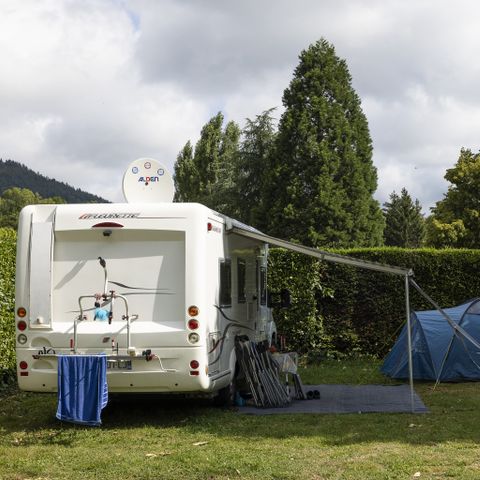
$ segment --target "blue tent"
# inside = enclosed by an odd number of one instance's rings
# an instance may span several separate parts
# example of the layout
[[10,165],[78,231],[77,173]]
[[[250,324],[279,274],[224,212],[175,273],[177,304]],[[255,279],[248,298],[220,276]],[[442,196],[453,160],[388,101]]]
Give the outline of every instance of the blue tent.
[[[445,317],[438,310],[412,312],[411,317],[412,352],[413,362],[413,378],[420,380],[459,381],[462,380],[480,380],[480,350],[461,332],[464,331],[480,344],[480,298],[476,298],[455,307],[444,309],[444,311],[461,329],[455,332]],[[385,359],[381,371],[392,378],[401,379],[409,379],[408,364],[407,326],[405,325],[392,349]]]

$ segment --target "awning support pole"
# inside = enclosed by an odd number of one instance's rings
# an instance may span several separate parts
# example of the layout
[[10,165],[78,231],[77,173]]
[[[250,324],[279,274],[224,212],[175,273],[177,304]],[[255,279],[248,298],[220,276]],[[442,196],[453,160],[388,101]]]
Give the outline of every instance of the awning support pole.
[[405,274],[405,295],[406,309],[407,331],[408,358],[409,378],[410,389],[411,405],[411,412],[415,413],[414,391],[413,376],[413,368],[412,345],[412,340],[410,307],[409,290],[409,276]]

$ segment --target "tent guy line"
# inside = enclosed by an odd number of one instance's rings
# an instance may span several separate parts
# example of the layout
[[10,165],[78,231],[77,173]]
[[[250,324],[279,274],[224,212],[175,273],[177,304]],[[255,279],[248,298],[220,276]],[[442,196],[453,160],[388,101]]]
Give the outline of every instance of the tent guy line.
[[467,352],[475,366],[480,370],[480,367],[471,356],[470,353],[464,343],[464,339],[468,340],[473,345],[480,350],[480,344],[467,332],[458,324],[430,297],[423,291],[413,279],[410,279],[410,283],[425,297],[448,322],[452,329],[454,334],[450,341],[449,347],[446,351],[439,371],[436,379],[435,388],[438,386],[452,344],[455,337],[458,337],[462,344],[466,352]]
[[468,340],[476,347],[480,350],[480,345],[472,336],[456,323],[450,317],[434,300],[425,293],[413,279],[410,279],[410,282],[419,292],[425,298],[441,313],[448,322],[452,328],[455,334],[460,334],[464,336]]

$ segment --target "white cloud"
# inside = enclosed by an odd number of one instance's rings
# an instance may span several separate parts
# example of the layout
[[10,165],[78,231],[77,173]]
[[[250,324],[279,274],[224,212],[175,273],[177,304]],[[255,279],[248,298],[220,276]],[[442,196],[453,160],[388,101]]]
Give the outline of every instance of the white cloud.
[[0,50],[3,56],[3,64],[13,66],[0,74],[0,110],[2,157],[17,160],[47,175],[114,200],[121,200],[120,179],[128,163],[139,156],[151,155],[163,160],[171,167],[177,152],[187,138],[197,134],[206,108],[199,102],[183,95],[173,84],[147,84],[140,81],[133,55],[138,37],[138,32],[129,15],[116,4],[107,2],[85,2],[82,8],[74,2],[40,2],[30,1],[3,6],[3,21],[0,25]]
[[427,208],[446,191],[444,172],[456,162],[461,147],[479,150],[478,129],[480,118],[480,65],[476,60],[480,46],[480,36],[476,24],[480,8],[474,0],[452,3],[445,0],[421,0],[415,3],[396,0],[347,1],[285,0],[222,2],[211,0],[87,0],[80,2],[69,0],[4,0],[0,5],[0,158],[11,158],[45,174],[113,200],[121,200],[121,174],[131,160],[143,156],[153,156],[171,167],[179,150],[188,139],[197,140],[202,125],[220,109],[227,118],[241,122],[275,106],[280,116],[282,92],[288,85],[302,49],[322,37],[333,43],[339,56],[346,59],[369,122],[374,146],[374,160],[379,172],[378,199],[383,202],[393,190],[400,191],[403,186]]

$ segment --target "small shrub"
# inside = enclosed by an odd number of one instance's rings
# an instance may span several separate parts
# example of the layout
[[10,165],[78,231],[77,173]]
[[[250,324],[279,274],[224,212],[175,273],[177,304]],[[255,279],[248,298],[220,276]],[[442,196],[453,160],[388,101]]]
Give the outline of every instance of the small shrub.
[[15,262],[16,234],[14,230],[6,228],[0,228],[0,384],[7,383],[10,378],[15,367],[15,338],[14,313],[15,291]]

